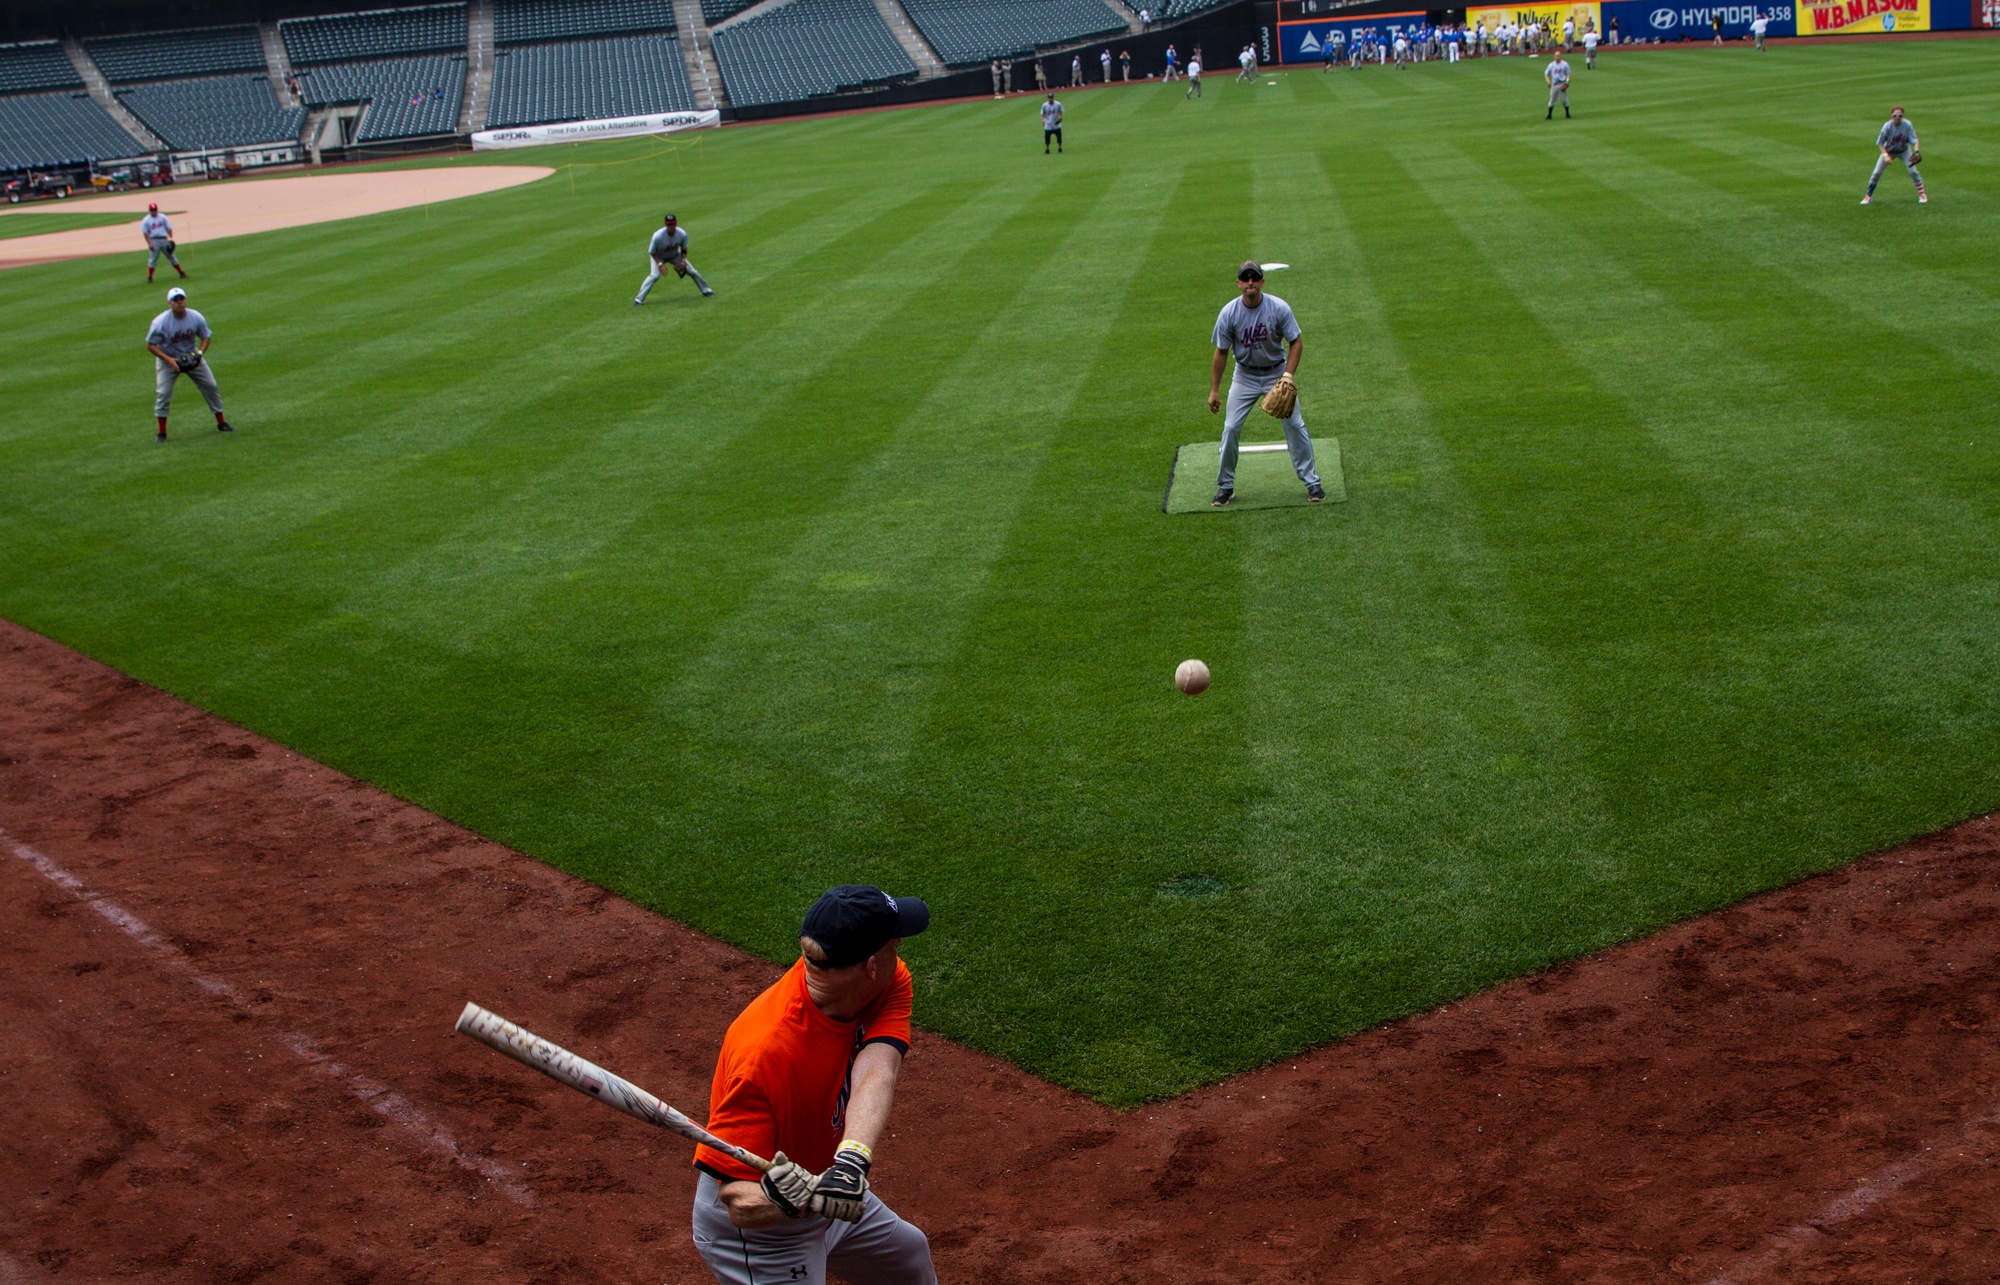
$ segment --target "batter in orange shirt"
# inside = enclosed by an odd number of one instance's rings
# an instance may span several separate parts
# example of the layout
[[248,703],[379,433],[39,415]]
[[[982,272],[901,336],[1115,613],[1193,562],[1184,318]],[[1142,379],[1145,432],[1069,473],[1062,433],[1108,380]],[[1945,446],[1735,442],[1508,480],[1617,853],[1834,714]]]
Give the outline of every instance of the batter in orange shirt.
[[896,955],[901,940],[928,927],[929,909],[915,898],[893,898],[873,886],[845,885],[829,891],[809,910],[801,930],[801,960],[739,1015],[725,1037],[712,1085],[708,1128],[719,1137],[777,1162],[765,1176],[707,1147],[697,1147],[695,1163],[700,1173],[692,1222],[695,1245],[721,1285],[798,1282],[822,1285],[829,1267],[856,1285],[935,1285],[926,1236],[889,1209],[867,1186],[874,1148],[886,1125],[898,1072],[911,1040],[912,976]]

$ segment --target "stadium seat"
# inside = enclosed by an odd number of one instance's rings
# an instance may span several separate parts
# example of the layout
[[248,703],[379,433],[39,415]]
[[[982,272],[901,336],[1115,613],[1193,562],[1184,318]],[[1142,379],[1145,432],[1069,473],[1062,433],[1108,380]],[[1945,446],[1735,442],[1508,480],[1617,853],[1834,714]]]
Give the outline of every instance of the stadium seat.
[[363,142],[454,133],[460,105],[464,78],[465,56],[461,54],[449,56],[425,56],[301,68],[305,102],[310,106],[369,102],[356,141]]
[[712,25],[720,22],[752,6],[759,0],[702,0],[702,9],[705,20]]
[[671,0],[496,0],[494,11],[496,44],[503,45],[568,40],[610,34],[677,30]]
[[606,118],[696,109],[678,42],[671,36],[647,35],[501,49],[497,55],[488,127],[499,127]]
[[467,47],[467,12],[465,4],[448,4],[282,21],[278,26],[290,61],[296,65],[383,59],[390,56],[451,51],[463,54]]
[[908,14],[948,65],[967,65],[1030,52],[1036,48],[1127,31],[1126,25],[1100,0],[903,0]]
[[147,150],[85,93],[43,94],[0,98],[0,169],[77,164],[95,160],[121,159],[144,155]]
[[297,140],[303,123],[305,109],[281,106],[266,75],[239,75],[150,84],[119,90],[118,96],[145,125],[176,149],[212,149]]
[[1165,8],[1157,12],[1156,21],[1172,21],[1231,2],[1231,0],[1166,0]]
[[81,87],[83,82],[59,44],[53,41],[0,46],[0,93]]
[[89,39],[83,43],[107,81],[115,84],[212,75],[233,72],[262,72],[266,65],[257,27],[245,25]]
[[917,70],[870,0],[797,0],[714,34],[713,43],[732,104],[746,105],[799,100],[848,88],[915,76]]

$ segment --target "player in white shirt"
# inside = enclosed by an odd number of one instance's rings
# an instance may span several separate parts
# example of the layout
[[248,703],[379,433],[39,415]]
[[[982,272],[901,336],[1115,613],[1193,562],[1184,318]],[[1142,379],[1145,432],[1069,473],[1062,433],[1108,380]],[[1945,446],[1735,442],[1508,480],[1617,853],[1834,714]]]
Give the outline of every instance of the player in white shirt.
[[1186,68],[1186,76],[1189,83],[1183,98],[1202,97],[1201,81],[1202,65],[1199,60],[1198,56],[1191,56]]
[[1257,60],[1253,45],[1246,45],[1240,53],[1238,58],[1240,70],[1237,80],[1241,82],[1249,81],[1254,83]]
[[1768,16],[1760,13],[1752,20],[1751,29],[1756,49],[1760,51],[1764,50],[1769,21]]
[[1057,99],[1054,93],[1050,91],[1040,109],[1044,131],[1045,155],[1049,153],[1050,141],[1054,143],[1058,154],[1062,149],[1062,122],[1065,108]]
[[177,379],[184,374],[196,385],[215,418],[218,432],[234,432],[225,417],[219,387],[204,357],[213,337],[205,317],[187,307],[185,291],[177,286],[168,291],[169,309],[152,319],[146,338],[146,348],[156,356],[156,444],[167,443],[167,420]]
[[1408,64],[1409,42],[1405,34],[1399,30],[1394,37],[1394,52],[1396,68],[1400,70],[1407,69]]
[[1585,49],[1586,69],[1594,69],[1596,53],[1599,43],[1599,34],[1593,29],[1585,31],[1582,40]]
[[176,246],[173,239],[171,223],[165,215],[161,214],[157,204],[149,204],[147,217],[140,222],[140,231],[149,248],[147,267],[147,282],[152,283],[156,264],[163,253],[182,279],[188,275],[179,263],[175,253]]
[[1562,25],[1562,50],[1566,53],[1573,47],[1575,36],[1575,23],[1573,18],[1566,18]]

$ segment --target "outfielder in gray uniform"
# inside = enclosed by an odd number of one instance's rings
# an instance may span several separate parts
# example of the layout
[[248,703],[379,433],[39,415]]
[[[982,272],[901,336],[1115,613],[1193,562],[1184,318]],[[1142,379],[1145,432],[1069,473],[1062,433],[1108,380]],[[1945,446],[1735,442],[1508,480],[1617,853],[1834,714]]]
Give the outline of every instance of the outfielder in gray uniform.
[[158,259],[164,254],[183,280],[188,276],[176,256],[171,224],[168,218],[160,213],[157,203],[148,205],[148,216],[140,222],[140,230],[149,248],[147,267],[147,282],[152,282]]
[[1571,68],[1559,52],[1545,68],[1545,75],[1549,88],[1548,110],[1545,119],[1552,119],[1554,107],[1559,101],[1564,108],[1566,120],[1571,117],[1567,88],[1571,79]]
[[663,221],[663,227],[654,233],[649,243],[650,271],[633,302],[636,307],[644,304],[653,286],[663,274],[663,269],[671,267],[681,277],[692,277],[703,297],[713,297],[714,293],[702,276],[687,259],[688,233],[679,227],[675,214],[666,214]]
[[[1256,261],[1245,261],[1237,274],[1240,297],[1223,306],[1211,335],[1214,349],[1208,407],[1212,414],[1222,409],[1220,382],[1227,359],[1235,358],[1221,443],[1217,493],[1211,504],[1219,508],[1232,502],[1241,428],[1252,408],[1286,374],[1295,374],[1302,352],[1302,332],[1287,302],[1263,292],[1264,271]],[[1291,464],[1313,502],[1325,499],[1315,465],[1314,448],[1296,404],[1290,417],[1283,421]]]
[[184,374],[196,385],[216,419],[218,432],[235,431],[225,418],[218,385],[204,356],[213,338],[205,317],[187,307],[185,291],[176,286],[168,292],[169,309],[155,317],[149,328],[145,345],[156,356],[156,443],[163,444],[167,441],[167,421],[176,380]]
[[1880,153],[1860,204],[1870,204],[1877,185],[1884,171],[1893,159],[1904,163],[1915,184],[1919,202],[1927,204],[1927,192],[1918,167],[1920,146],[1912,124],[1906,119],[1903,108],[1899,106],[1892,109],[1891,117],[1878,133],[1877,145]]

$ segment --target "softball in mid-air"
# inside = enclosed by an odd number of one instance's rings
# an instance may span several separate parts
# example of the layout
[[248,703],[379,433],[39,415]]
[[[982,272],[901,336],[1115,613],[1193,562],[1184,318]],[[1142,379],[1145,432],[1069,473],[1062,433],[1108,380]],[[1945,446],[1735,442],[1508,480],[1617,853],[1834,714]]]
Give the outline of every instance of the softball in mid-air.
[[1209,687],[1211,678],[1208,666],[1200,659],[1189,659],[1180,663],[1175,672],[1175,685],[1183,693],[1191,696],[1200,694]]

